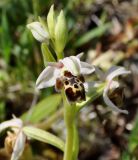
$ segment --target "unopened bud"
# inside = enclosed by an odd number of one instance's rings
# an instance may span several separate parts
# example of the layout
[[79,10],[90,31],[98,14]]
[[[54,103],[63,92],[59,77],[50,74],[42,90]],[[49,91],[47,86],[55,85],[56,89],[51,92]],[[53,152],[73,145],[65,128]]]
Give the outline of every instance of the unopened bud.
[[47,16],[47,22],[49,33],[52,39],[53,38],[55,37],[55,16],[54,9],[54,5],[52,5]]
[[62,54],[63,51],[65,47],[67,40],[67,27],[65,18],[63,10],[62,10],[59,15],[57,19],[57,21],[55,29],[55,45],[58,58],[62,58],[62,56],[58,54]]

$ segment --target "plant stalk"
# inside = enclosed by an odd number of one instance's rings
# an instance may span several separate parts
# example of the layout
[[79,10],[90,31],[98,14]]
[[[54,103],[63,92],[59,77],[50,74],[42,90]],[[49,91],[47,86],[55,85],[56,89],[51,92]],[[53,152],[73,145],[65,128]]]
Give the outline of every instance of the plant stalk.
[[79,137],[78,132],[77,123],[73,123],[74,136],[73,137],[73,151],[72,160],[77,160],[78,159],[79,147]]
[[65,94],[63,90],[62,92],[63,96],[64,110],[64,119],[66,127],[66,140],[65,144],[64,155],[63,160],[72,160],[73,156],[73,152],[74,138],[74,128],[75,118],[76,106],[74,104],[70,104],[67,99]]

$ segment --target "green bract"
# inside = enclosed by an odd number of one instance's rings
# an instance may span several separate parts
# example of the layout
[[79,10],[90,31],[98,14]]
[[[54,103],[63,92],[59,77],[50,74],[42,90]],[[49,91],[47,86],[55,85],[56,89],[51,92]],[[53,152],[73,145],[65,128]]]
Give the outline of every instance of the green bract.
[[47,62],[55,62],[55,59],[49,49],[46,43],[42,43],[41,45],[41,49],[43,57],[43,59],[45,67],[47,66]]

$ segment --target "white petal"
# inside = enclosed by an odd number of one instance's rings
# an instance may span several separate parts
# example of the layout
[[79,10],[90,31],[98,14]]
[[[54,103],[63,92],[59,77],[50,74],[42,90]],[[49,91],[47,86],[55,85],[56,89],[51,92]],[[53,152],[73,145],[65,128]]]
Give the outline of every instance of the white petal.
[[28,23],[27,28],[30,29],[35,39],[41,42],[43,42],[47,40],[48,38],[49,40],[49,34],[48,33],[43,27],[40,22],[33,22],[29,24]]
[[79,75],[80,74],[80,70],[81,66],[80,65],[80,61],[77,57],[73,56],[69,56],[71,57],[67,57],[62,60],[60,60],[64,65],[68,71],[69,71],[74,75]]
[[80,61],[82,62],[80,62],[81,66],[81,74],[89,74],[95,71],[95,68],[91,65],[85,62]]
[[20,128],[23,126],[23,123],[21,119],[15,118],[14,119],[6,121],[0,124],[0,132],[1,132],[5,129],[9,127],[14,127],[17,128],[15,127]]
[[60,69],[58,69],[54,67],[49,66],[45,68],[41,73],[38,78],[36,82],[36,87],[39,89],[46,88],[47,87],[54,86],[56,82],[56,80],[60,73]]
[[109,89],[113,90],[119,87],[120,85],[118,81],[111,81],[107,83],[110,83],[109,88]]
[[26,139],[26,138],[25,134],[21,131],[20,130],[16,139],[12,154],[11,159],[12,160],[18,160],[22,154],[24,150]]
[[75,56],[80,59],[84,54],[82,51],[81,53],[80,53],[77,55]]
[[103,71],[97,67],[95,65],[95,71],[99,79],[103,81],[105,80],[105,75]]
[[110,81],[111,80],[116,77],[120,75],[128,74],[132,73],[124,68],[125,67],[113,66],[115,67],[111,67],[107,73],[106,75],[106,79]]
[[113,105],[113,103],[109,98],[107,95],[108,91],[108,87],[107,86],[104,90],[103,95],[104,102],[105,102],[107,106],[112,107],[110,108],[114,110],[112,111],[120,112],[121,113],[128,114],[128,111],[119,109],[114,103]]

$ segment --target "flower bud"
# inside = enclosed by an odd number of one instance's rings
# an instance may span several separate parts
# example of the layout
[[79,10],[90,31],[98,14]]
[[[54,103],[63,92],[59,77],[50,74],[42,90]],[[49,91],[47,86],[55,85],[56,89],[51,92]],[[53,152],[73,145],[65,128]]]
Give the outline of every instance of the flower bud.
[[35,39],[41,42],[45,42],[49,39],[49,35],[45,28],[43,26],[40,22],[33,22],[29,24],[28,23],[27,28],[30,29]]
[[55,37],[55,16],[54,9],[54,5],[52,5],[47,16],[47,22],[49,33],[52,39],[53,38]]
[[57,54],[58,59],[62,58],[62,55],[61,55],[65,47],[67,40],[67,27],[65,17],[63,12],[62,9],[57,19],[57,21],[55,29],[55,46]]

